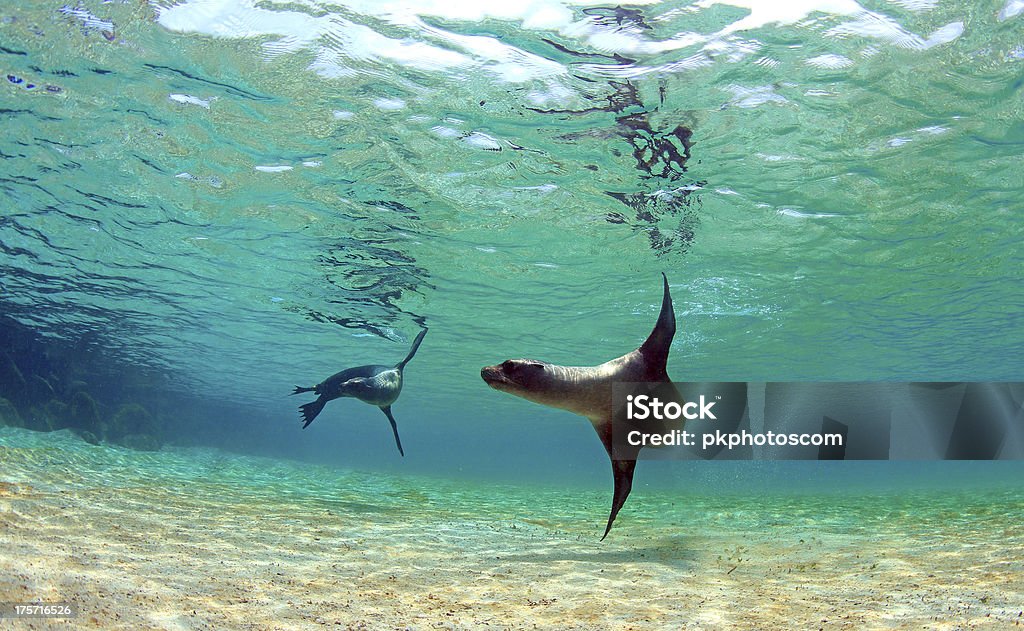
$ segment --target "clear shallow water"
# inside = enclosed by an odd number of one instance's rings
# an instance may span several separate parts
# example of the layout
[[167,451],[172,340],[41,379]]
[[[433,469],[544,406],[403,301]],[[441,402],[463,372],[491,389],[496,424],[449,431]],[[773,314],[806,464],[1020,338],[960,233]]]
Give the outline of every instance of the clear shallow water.
[[[737,1],[606,8],[555,2],[484,4],[115,2],[0,4],[0,187],[0,309],[68,349],[62,359],[85,368],[116,366],[116,381],[147,401],[178,396],[217,402],[215,409],[180,406],[160,416],[172,453],[149,456],[75,446],[4,471],[19,484],[43,485],[50,474],[91,496],[109,485],[136,488],[139,470],[157,480],[134,495],[140,506],[161,503],[157,489],[186,485],[174,498],[190,506],[221,489],[233,500],[217,514],[237,522],[272,495],[289,501],[279,514],[316,501],[401,522],[404,515],[489,531],[523,529],[541,540],[592,540],[607,507],[607,460],[585,421],[491,392],[478,378],[479,366],[522,355],[567,364],[595,364],[634,348],[651,329],[660,302],[659,272],[669,274],[680,324],[668,370],[678,380],[1022,380],[1022,194],[1024,27],[1019,3],[880,2],[815,5],[781,12]],[[626,546],[650,536],[685,557],[697,546],[662,541],[722,524],[672,499],[658,483],[729,501],[693,499],[715,516],[747,510],[731,538],[779,524],[790,534],[815,527],[786,516],[824,520],[837,546],[858,546],[878,521],[871,508],[903,515],[885,526],[896,545],[916,546],[907,533],[966,523],[994,560],[1020,511],[1013,468],[881,464],[859,469],[767,464],[644,463],[620,529]],[[357,402],[334,402],[305,433],[298,430],[292,386],[312,384],[349,365],[398,361],[423,323],[431,328],[394,409],[409,457],[400,460],[382,414]],[[198,444],[330,463],[347,471],[237,461],[221,452],[175,451],[174,444]],[[943,530],[958,572],[970,537]],[[112,386],[99,371],[85,383],[94,394]],[[487,478],[518,484],[480,490]],[[426,491],[421,474],[446,479]]]
[[[50,334],[89,340],[136,364],[168,370],[179,387],[223,392],[229,399],[275,406],[292,381],[309,381],[345,365],[400,355],[422,321],[433,327],[421,363],[461,367],[449,372],[423,370],[431,413],[448,407],[429,402],[484,399],[474,368],[512,354],[583,363],[601,361],[641,341],[653,322],[660,270],[670,273],[682,325],[670,367],[678,379],[1018,379],[1024,338],[1020,205],[1022,30],[1016,4],[883,3],[837,12],[813,5],[786,11],[708,3],[637,6],[627,12],[554,2],[483,6],[374,3],[269,4],[188,2],[163,5],[109,3],[4,5],[1,30],[4,70],[24,83],[4,82],[4,310]],[[667,146],[684,153],[676,128],[691,131],[686,167],[670,159]]]
[[[1,595],[11,600],[27,589],[40,598],[75,600],[82,612],[77,624],[85,628],[310,627],[321,624],[399,628],[469,628],[487,624],[595,628],[687,626],[698,628],[774,628],[814,624],[847,628],[963,627],[998,628],[1019,623],[1024,505],[1019,486],[992,479],[991,472],[1014,473],[1002,463],[961,463],[954,487],[881,492],[838,491],[827,486],[768,496],[752,487],[722,494],[720,487],[640,493],[612,537],[599,543],[592,512],[605,510],[603,491],[479,483],[404,475],[365,474],[289,461],[248,457],[207,449],[170,449],[154,454],[87,444],[67,432],[43,433],[0,427],[0,454],[6,467],[0,490]],[[857,477],[885,472],[886,463],[859,463]]]

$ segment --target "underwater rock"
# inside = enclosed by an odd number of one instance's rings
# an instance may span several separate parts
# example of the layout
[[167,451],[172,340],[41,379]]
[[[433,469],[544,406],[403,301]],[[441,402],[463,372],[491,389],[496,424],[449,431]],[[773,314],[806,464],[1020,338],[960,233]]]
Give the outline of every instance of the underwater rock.
[[159,451],[161,447],[160,443],[154,436],[147,434],[127,434],[120,440],[120,444],[131,449],[141,451]]
[[53,429],[61,429],[72,426],[71,419],[70,406],[62,401],[54,399],[50,399],[42,408],[43,411],[50,420],[50,424]]
[[159,427],[146,408],[136,403],[122,404],[107,426],[107,439],[121,443],[126,436],[134,434],[146,434],[153,435],[159,433]]
[[27,379],[27,392],[29,399],[32,403],[41,403],[49,401],[56,396],[54,389],[46,379],[39,375],[33,375]]
[[24,423],[20,415],[15,407],[10,401],[5,398],[0,397],[0,425],[6,425],[12,427],[25,427]]
[[27,384],[21,371],[8,353],[2,352],[0,355],[0,394],[2,394],[14,404],[20,406],[27,403]]
[[24,425],[24,427],[35,431],[48,432],[58,429],[53,422],[45,406],[32,406],[28,411]]
[[78,431],[78,436],[83,440],[89,444],[94,445],[99,445],[100,442],[97,436],[91,432],[86,430]]
[[101,425],[97,404],[93,398],[87,393],[83,391],[78,391],[72,396],[70,404],[70,423],[63,426],[76,428],[94,432],[100,431]]

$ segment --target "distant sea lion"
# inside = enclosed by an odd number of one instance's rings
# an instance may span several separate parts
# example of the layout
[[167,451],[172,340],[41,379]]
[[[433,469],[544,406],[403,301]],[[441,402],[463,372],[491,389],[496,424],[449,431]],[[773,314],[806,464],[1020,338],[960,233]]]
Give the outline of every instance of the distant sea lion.
[[309,426],[321,411],[328,401],[343,397],[353,397],[380,408],[387,417],[391,425],[399,452],[404,458],[404,451],[401,444],[396,422],[392,414],[391,406],[397,399],[401,392],[403,384],[403,368],[415,355],[428,329],[424,328],[415,339],[406,358],[394,366],[368,365],[350,368],[337,373],[313,387],[304,387],[296,386],[292,394],[307,392],[314,392],[320,396],[313,402],[299,406],[304,423],[303,429]]
[[481,369],[481,377],[491,387],[538,403],[567,410],[586,417],[591,421],[611,460],[614,479],[614,490],[612,506],[603,539],[607,536],[618,513],[630,493],[637,455],[642,447],[629,451],[612,450],[613,415],[612,384],[616,382],[670,382],[666,368],[667,359],[676,328],[675,319],[667,278],[663,273],[664,287],[660,316],[653,330],[645,342],[638,349],[598,366],[588,367],[561,366],[529,359],[515,359]]

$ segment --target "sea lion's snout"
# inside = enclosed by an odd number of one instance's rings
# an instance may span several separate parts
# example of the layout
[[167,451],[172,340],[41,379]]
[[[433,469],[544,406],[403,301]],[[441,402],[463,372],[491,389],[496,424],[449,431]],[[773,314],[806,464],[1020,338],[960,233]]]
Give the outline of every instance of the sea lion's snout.
[[481,377],[490,387],[499,391],[518,394],[518,387],[509,366],[510,362],[507,361],[501,364],[490,366],[486,366],[481,369]]
[[500,383],[506,381],[500,365],[482,367],[480,373],[482,379],[491,387],[495,387]]

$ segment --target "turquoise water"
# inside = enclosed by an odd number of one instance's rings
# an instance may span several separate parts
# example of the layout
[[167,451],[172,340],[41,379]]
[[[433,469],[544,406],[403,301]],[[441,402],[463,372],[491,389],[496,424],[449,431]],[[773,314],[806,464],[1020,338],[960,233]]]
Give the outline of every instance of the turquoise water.
[[[80,365],[110,360],[137,398],[169,393],[220,401],[223,408],[181,428],[181,437],[244,449],[276,450],[333,462],[451,471],[505,469],[504,453],[529,453],[541,470],[593,461],[574,447],[589,430],[576,419],[491,392],[478,378],[478,367],[520,355],[567,364],[595,364],[633,348],[647,335],[658,309],[658,272],[668,272],[680,324],[668,369],[679,380],[1018,380],[1024,347],[1022,261],[1022,20],[1016,4],[891,3],[841,11],[813,5],[792,12],[719,3],[639,5],[628,12],[554,2],[496,7],[339,3],[299,5],[187,2],[4,5],[0,15],[3,66],[3,311],[34,330],[73,348]],[[381,415],[352,402],[333,403],[307,435],[293,431],[293,384],[311,384],[349,365],[398,361],[421,324],[432,327],[394,410],[410,446],[410,463],[396,463]]]
[[[775,463],[641,462],[632,496],[602,549],[598,540],[610,497],[607,459],[586,420],[489,390],[479,367],[526,356],[566,365],[595,365],[636,348],[655,322],[667,273],[679,324],[667,371],[676,381],[1024,381],[1024,9],[1019,0],[959,4],[937,0],[773,4],[750,0],[639,3],[613,8],[574,0],[492,3],[360,0],[0,3],[0,422],[55,431],[91,422],[93,446],[69,432],[0,428],[0,516],[10,528],[4,544],[26,553],[65,546],[29,569],[7,554],[0,601],[33,584],[41,597],[59,597],[61,584],[82,600],[97,596],[81,591],[92,571],[126,589],[160,593],[161,612],[123,625],[190,628],[242,626],[231,611],[189,618],[216,591],[187,592],[182,568],[194,550],[214,549],[233,590],[252,589],[248,567],[270,568],[282,558],[312,582],[365,579],[375,586],[356,599],[377,617],[338,614],[342,624],[407,624],[386,594],[449,624],[467,601],[466,627],[527,614],[557,628],[655,624],[768,628],[798,619],[800,628],[826,619],[882,627],[1012,624],[1021,595],[1020,463]],[[300,430],[294,387],[360,364],[395,364],[423,325],[430,329],[393,407],[407,455],[398,457],[386,418],[372,407],[350,400],[331,402],[313,425]],[[350,602],[321,583],[304,593],[271,574],[263,624],[312,625],[322,612],[305,615],[280,603],[300,598]],[[466,554],[445,611],[411,600]],[[606,604],[653,593],[651,605],[621,612]],[[45,559],[74,568],[78,579],[46,574]],[[343,571],[330,568],[340,550],[359,550]],[[131,522],[147,538],[128,535],[110,525]],[[777,603],[807,589],[789,609]]]
[[[568,364],[596,364],[635,347],[647,334],[657,311],[659,271],[670,275],[680,325],[668,369],[679,380],[1018,380],[1024,346],[1022,263],[1022,29],[1017,4],[909,2],[785,11],[745,3],[657,4],[621,11],[553,1],[500,7],[383,3],[109,3],[4,5],[0,17],[3,81],[3,305],[5,313],[41,332],[110,359],[167,390],[219,399],[268,433],[271,446],[292,438],[290,386],[315,382],[349,365],[397,361],[422,323],[432,328],[395,412],[413,445],[438,438],[479,451],[511,442],[522,450],[547,427],[568,444],[581,429],[569,418],[491,393],[478,379],[478,367],[519,355]],[[334,419],[375,425],[365,434],[330,435],[341,460],[389,447],[376,415],[351,406]]]

